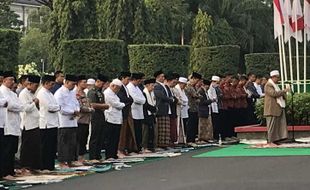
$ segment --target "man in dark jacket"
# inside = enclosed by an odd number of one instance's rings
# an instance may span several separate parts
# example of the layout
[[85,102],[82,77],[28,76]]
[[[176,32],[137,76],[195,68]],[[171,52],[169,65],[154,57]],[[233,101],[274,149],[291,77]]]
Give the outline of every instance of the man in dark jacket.
[[198,106],[199,127],[199,131],[198,136],[199,141],[208,141],[213,140],[213,129],[211,115],[211,107],[210,105],[211,103],[217,101],[214,99],[210,99],[208,95],[208,90],[211,83],[211,81],[207,80],[203,80],[203,83],[201,87],[198,92],[200,96],[200,100]]
[[170,132],[170,119],[169,115],[172,113],[171,110],[170,104],[174,102],[174,99],[171,97],[169,97],[168,91],[165,85],[164,84],[165,76],[162,70],[161,70],[154,73],[154,77],[156,78],[156,83],[154,88],[154,92],[156,99],[156,105],[158,109],[157,113],[156,114],[157,119],[158,135],[158,147],[162,148],[166,148],[170,146],[171,145]]
[[125,156],[128,152],[135,152],[137,151],[137,147],[136,145],[134,128],[132,115],[131,114],[131,106],[133,102],[132,98],[129,94],[129,92],[126,86],[129,82],[131,74],[130,72],[121,72],[119,76],[119,79],[123,84],[117,95],[122,103],[125,103],[125,107],[122,109],[123,119],[123,123],[121,128],[119,144],[118,151],[119,149],[118,156],[121,158]]

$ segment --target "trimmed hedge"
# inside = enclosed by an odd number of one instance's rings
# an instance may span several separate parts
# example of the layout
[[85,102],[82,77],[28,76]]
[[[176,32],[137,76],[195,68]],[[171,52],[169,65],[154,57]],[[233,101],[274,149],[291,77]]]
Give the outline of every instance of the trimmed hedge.
[[[270,71],[276,69],[280,71],[280,64],[279,54],[277,53],[254,53],[252,54],[247,54],[245,55],[245,59],[246,69],[247,73],[252,72],[258,75],[269,75]],[[297,72],[296,65],[296,56],[292,56],[293,74],[295,80],[296,78],[296,70]],[[300,55],[300,61],[299,59],[300,67],[300,79],[303,79],[303,61],[304,57]],[[286,60],[286,65],[287,69],[288,77],[290,77],[289,64],[289,58],[287,55]],[[310,74],[310,69],[308,65],[307,67],[307,75],[309,78]],[[307,64],[309,64],[310,62],[310,56],[307,56]]]
[[116,77],[118,73],[124,70],[124,63],[123,59],[125,43],[120,40],[115,40],[111,39],[107,40],[103,39],[78,39],[76,40],[64,41],[62,45],[62,63],[63,69],[65,73],[79,74],[92,75],[97,75],[98,73],[102,73],[110,77]]
[[17,65],[18,65],[18,56],[19,46],[20,34],[18,31],[6,29],[0,29],[0,70],[15,70]]
[[[310,123],[310,111],[309,113],[310,107],[310,93],[304,93],[300,94],[295,94],[294,97],[294,125],[309,125]],[[291,96],[287,96],[286,106],[286,110],[287,124],[292,125],[292,118]],[[256,113],[258,117],[258,118],[262,120],[264,118],[263,114],[264,110],[264,100],[262,99],[256,103]]]
[[165,73],[170,72],[176,72],[183,76],[187,76],[188,72],[188,68],[190,57],[190,46],[173,45],[151,44],[143,44],[139,45],[128,45],[129,63],[131,72],[141,72],[145,73],[146,77],[153,77],[154,71],[162,69]]
[[240,52],[240,47],[236,45],[222,45],[220,46],[206,47],[200,48],[196,48],[192,50],[191,63],[191,67],[189,68],[193,71],[196,71],[204,75],[204,77],[209,78],[213,75],[218,74],[224,74],[228,72],[231,73],[238,73],[239,68]]

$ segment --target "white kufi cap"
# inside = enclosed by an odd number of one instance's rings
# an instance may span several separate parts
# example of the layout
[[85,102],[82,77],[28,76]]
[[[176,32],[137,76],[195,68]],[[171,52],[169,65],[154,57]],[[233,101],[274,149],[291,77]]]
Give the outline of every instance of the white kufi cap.
[[278,70],[274,70],[270,72],[270,76],[272,77],[273,76],[279,76],[280,74]]
[[95,84],[95,80],[91,78],[90,77],[87,81],[87,84],[90,85],[94,85]]
[[179,77],[179,80],[177,80],[181,83],[187,83],[188,79],[187,81],[187,78],[183,77]]
[[211,80],[214,81],[218,81],[216,82],[220,81],[220,77],[218,76],[212,76]]
[[112,79],[114,80],[110,83],[118,86],[122,86],[124,84],[118,79]]

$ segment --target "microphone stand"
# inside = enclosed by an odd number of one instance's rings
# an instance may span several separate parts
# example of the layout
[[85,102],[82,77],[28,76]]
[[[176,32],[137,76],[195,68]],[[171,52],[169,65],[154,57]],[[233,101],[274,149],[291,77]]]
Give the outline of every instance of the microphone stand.
[[287,143],[303,143],[305,142],[296,141],[295,136],[295,124],[294,109],[294,97],[295,91],[294,93],[293,86],[294,88],[293,84],[289,83],[291,88],[291,92],[290,90],[291,96],[291,105],[292,119],[291,123],[292,127],[292,138],[287,141]]
[[291,121],[292,125],[292,137],[291,141],[294,142],[296,142],[295,137],[295,124],[294,109],[294,95],[295,93],[293,89],[293,85],[291,83],[290,87],[291,85],[291,105],[292,119],[292,123]]

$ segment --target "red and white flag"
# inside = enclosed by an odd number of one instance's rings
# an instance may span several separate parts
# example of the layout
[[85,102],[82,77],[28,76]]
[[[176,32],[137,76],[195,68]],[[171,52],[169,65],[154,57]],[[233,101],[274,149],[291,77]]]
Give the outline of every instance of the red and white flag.
[[283,13],[284,21],[284,42],[288,42],[288,41],[294,33],[293,34],[293,30],[291,26],[292,20],[292,13],[291,0],[285,0],[284,5]]
[[[304,41],[303,40],[302,35],[302,31],[304,27],[304,22],[302,10],[300,0],[293,0],[292,11],[292,24],[291,24],[293,31],[295,34],[293,37],[296,38],[296,33],[297,31],[297,40],[300,42]],[[297,23],[297,29],[296,26],[296,21]]]
[[283,11],[283,0],[273,0],[274,12],[274,36],[276,40],[279,36],[283,35],[283,31],[282,26],[284,24]]
[[310,41],[310,0],[304,0],[304,28],[305,26],[304,31],[306,33],[307,37],[307,41]]

